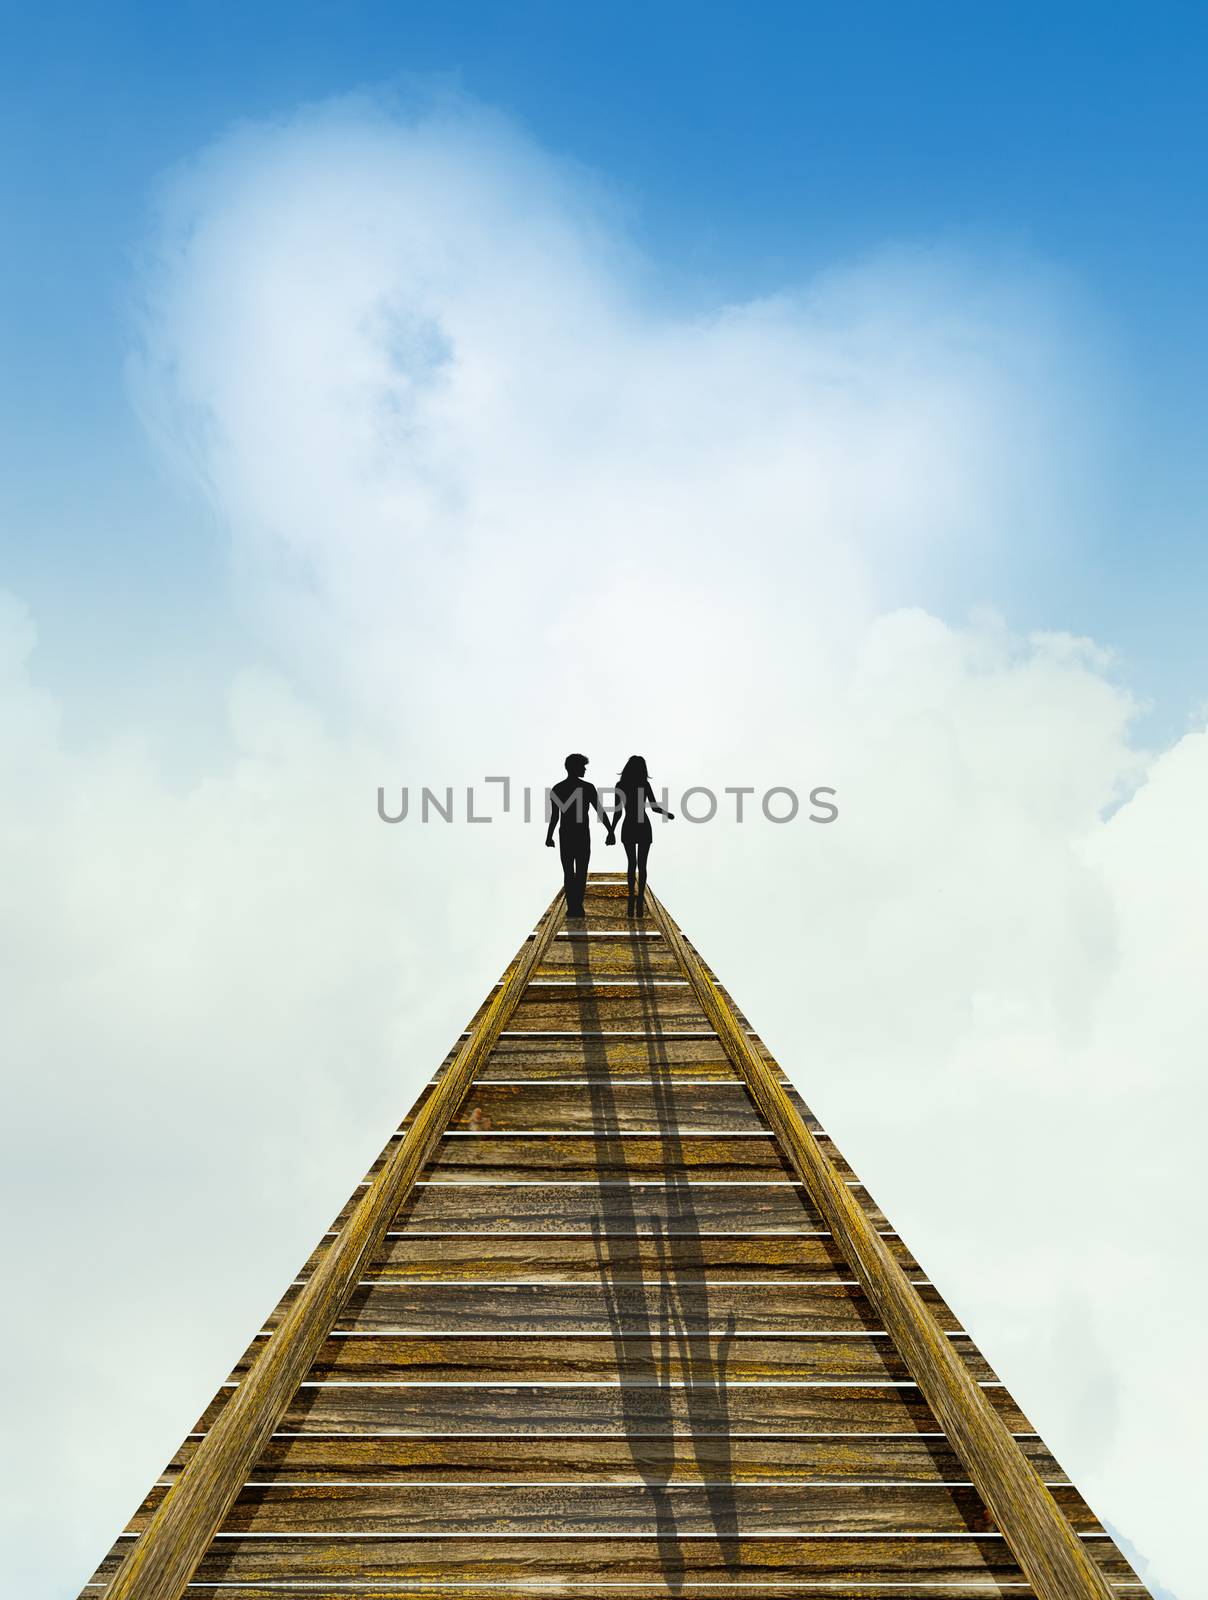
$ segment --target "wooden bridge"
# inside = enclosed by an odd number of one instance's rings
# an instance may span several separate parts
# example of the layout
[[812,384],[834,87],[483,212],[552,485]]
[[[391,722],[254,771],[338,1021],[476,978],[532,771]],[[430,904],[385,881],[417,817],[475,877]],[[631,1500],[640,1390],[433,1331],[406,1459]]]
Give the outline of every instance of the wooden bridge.
[[606,874],[589,880],[587,922],[565,927],[558,897],[82,1592],[109,1600],[162,1600],[211,1591],[222,1600],[396,1600],[419,1594],[486,1600],[613,1594],[628,1600],[683,1594],[719,1600],[982,1600],[989,1595],[1088,1600],[1147,1592],[902,1241],[657,899],[645,923],[625,920],[622,881]]

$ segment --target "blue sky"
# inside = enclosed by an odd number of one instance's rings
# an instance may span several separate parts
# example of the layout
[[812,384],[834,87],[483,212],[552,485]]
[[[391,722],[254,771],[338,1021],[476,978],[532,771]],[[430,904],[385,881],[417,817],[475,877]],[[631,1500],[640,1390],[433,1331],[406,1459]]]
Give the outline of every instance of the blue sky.
[[[1208,20],[1196,6],[759,6],[682,5],[585,7],[525,4],[473,5],[54,6],[9,8],[0,78],[0,191],[6,243],[0,261],[0,524],[10,581],[37,612],[51,680],[83,651],[110,663],[94,684],[138,721],[168,692],[205,722],[205,661],[240,644],[240,624],[224,597],[223,550],[204,508],[161,473],[128,406],[123,380],[132,271],[158,178],[242,118],[262,118],[360,86],[443,78],[514,117],[549,150],[585,164],[610,188],[651,268],[655,292],[684,305],[760,294],[892,243],[942,243],[1030,258],[1062,277],[1109,352],[1116,419],[1113,471],[1086,526],[1034,541],[1026,565],[958,567],[922,598],[952,613],[992,598],[1016,625],[1084,629],[1121,652],[1135,690],[1156,699],[1154,733],[1177,735],[1208,677],[1200,599],[1208,572],[1201,509],[1208,481],[1199,439],[1208,391],[1203,178]],[[134,629],[181,665],[149,682],[118,646]]]

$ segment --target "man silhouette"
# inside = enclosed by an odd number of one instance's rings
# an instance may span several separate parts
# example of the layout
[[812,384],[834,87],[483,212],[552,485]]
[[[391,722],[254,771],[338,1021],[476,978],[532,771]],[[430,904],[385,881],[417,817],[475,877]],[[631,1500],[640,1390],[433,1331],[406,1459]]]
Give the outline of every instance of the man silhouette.
[[[567,917],[584,918],[584,898],[590,853],[589,808],[593,808],[608,828],[600,806],[596,789],[584,776],[588,761],[582,754],[572,753],[565,758],[566,777],[551,789],[551,807],[545,846],[553,848],[555,828],[559,830],[559,845],[564,874],[564,887]],[[611,843],[612,829],[608,829]]]

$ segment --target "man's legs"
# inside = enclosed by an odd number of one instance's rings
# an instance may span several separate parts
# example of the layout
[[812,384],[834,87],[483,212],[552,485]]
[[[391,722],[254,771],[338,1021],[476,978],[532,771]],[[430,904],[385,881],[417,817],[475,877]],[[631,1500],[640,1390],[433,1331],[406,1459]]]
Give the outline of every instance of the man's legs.
[[569,828],[563,825],[559,836],[560,851],[564,872],[564,890],[566,902],[566,916],[571,917],[584,917],[584,898],[590,849],[590,836],[587,828]]
[[575,868],[576,896],[577,915],[582,916],[586,915],[584,903],[590,856],[590,831],[585,828],[580,842],[577,848]]

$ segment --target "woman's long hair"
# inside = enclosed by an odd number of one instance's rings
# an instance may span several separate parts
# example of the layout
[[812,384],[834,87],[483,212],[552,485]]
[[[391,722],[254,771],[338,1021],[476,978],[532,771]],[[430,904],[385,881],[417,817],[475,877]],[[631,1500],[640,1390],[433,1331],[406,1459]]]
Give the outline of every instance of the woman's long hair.
[[631,755],[627,760],[618,778],[617,791],[625,797],[627,809],[635,810],[649,780],[646,759],[639,755]]

